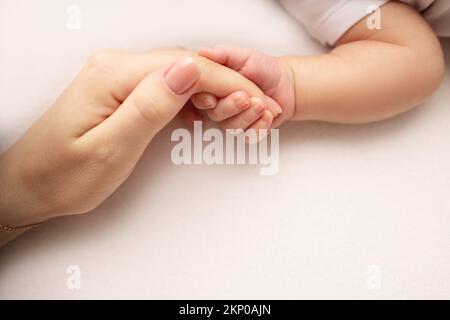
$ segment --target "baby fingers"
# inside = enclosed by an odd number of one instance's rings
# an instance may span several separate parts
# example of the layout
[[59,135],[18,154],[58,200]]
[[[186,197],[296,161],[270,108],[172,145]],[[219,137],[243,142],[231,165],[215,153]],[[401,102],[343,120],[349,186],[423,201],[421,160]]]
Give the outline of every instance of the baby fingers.
[[222,122],[222,126],[226,129],[246,129],[253,125],[257,121],[262,117],[266,109],[261,99],[254,97],[250,98],[250,106],[245,110],[237,115]]
[[201,92],[196,94],[191,97],[191,101],[193,105],[197,108],[201,110],[207,110],[215,108],[217,104],[217,98],[213,94],[205,92]]
[[208,115],[213,121],[220,122],[233,117],[239,114],[250,107],[250,98],[247,93],[242,91],[238,91],[224,98],[219,100],[215,108],[206,111]]

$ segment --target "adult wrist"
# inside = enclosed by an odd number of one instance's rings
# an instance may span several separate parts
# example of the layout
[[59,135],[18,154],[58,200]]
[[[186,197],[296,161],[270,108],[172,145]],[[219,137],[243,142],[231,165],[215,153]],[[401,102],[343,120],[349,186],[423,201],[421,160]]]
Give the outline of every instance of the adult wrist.
[[25,184],[16,176],[15,169],[13,162],[8,153],[0,154],[0,229],[11,232],[15,230],[26,229],[43,223],[46,219],[45,210],[43,205],[36,202],[31,195]]

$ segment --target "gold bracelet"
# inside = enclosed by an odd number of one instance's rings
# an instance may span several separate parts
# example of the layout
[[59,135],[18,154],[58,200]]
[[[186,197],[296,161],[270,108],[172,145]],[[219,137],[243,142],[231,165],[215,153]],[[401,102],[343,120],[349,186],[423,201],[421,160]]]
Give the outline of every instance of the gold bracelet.
[[0,225],[0,230],[6,231],[8,232],[12,232],[19,231],[24,229],[33,228],[41,225],[45,223],[46,222],[43,222],[39,223],[28,225],[17,227],[11,227],[5,226],[1,224]]

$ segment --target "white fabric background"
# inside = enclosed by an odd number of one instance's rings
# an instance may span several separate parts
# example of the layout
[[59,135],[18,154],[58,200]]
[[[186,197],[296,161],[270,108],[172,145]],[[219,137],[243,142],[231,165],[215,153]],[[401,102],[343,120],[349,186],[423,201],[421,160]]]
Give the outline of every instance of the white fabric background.
[[[170,134],[176,124],[162,132],[153,142],[132,176],[106,203],[89,215],[59,219],[29,233],[0,250],[0,298],[225,298],[450,298],[450,92],[448,78],[439,92],[420,108],[391,120],[369,125],[350,126],[316,123],[291,123],[281,129],[281,167],[278,176],[261,177],[257,166],[174,166],[170,160]],[[57,0],[33,1],[1,0],[1,84],[0,149],[4,150],[17,139],[54,100],[79,69],[86,56],[95,48],[114,47],[142,50],[161,46],[179,44],[191,47],[217,43],[232,43],[255,48],[273,54],[316,53],[322,50],[275,1],[248,0],[244,1],[179,0],[75,1],[82,11],[81,30],[74,32],[65,27],[67,6],[73,2]],[[80,265],[82,278],[82,290],[72,291],[66,288],[66,268],[70,265]],[[374,290],[366,285],[373,265],[381,271],[381,288]]]

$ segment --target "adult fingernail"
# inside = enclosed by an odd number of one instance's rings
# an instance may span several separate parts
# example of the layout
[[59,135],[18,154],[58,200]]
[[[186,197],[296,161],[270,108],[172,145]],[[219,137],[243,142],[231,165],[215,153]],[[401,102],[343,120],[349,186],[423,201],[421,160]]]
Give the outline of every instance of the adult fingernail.
[[192,57],[187,57],[180,60],[173,65],[167,72],[164,77],[167,84],[170,89],[176,94],[180,95],[188,91],[195,83],[198,79],[200,75],[197,65]]

